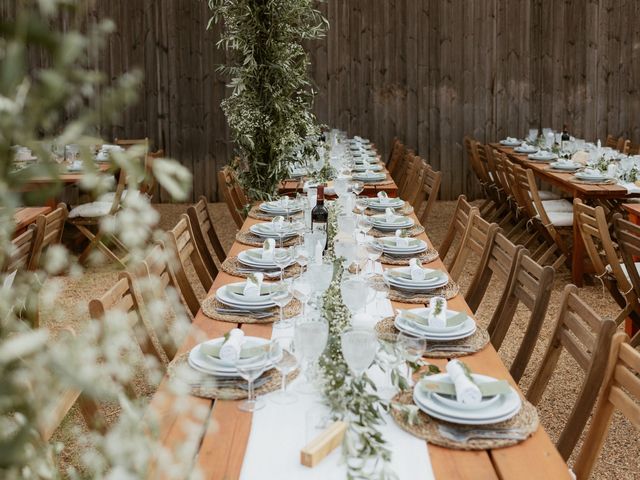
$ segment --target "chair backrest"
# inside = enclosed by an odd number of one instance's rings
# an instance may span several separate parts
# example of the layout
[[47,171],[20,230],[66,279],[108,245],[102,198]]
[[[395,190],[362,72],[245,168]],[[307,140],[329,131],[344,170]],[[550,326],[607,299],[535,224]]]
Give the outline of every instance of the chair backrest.
[[[453,218],[449,224],[447,232],[438,250],[441,259],[444,261],[448,253],[456,238],[462,239],[468,227],[469,227],[471,218],[476,215],[480,215],[478,209],[469,203],[464,195],[460,195],[458,198]],[[451,260],[448,265],[452,265],[455,261],[455,253]]]
[[623,151],[624,147],[625,140],[624,137],[620,136],[621,137],[616,137],[610,134],[608,134],[605,141],[605,147],[607,147],[619,150],[619,151]]
[[628,155],[636,155],[640,154],[640,143],[636,144],[632,143],[631,140],[626,140],[624,146],[623,154],[624,153]]
[[51,245],[61,243],[65,224],[68,214],[68,209],[64,203],[60,203],[55,210],[45,215],[39,215],[36,220],[37,232],[37,236],[36,243],[32,257],[31,256],[29,270],[38,269],[42,252]]
[[13,249],[13,252],[4,252],[4,264],[1,271],[8,272],[12,272],[19,269],[28,269],[34,266],[32,260],[34,253],[34,248],[36,244],[38,233],[37,224],[30,224],[26,230],[11,241]]
[[137,343],[144,354],[154,356],[163,365],[168,364],[168,356],[163,350],[154,330],[142,307],[138,295],[134,294],[133,277],[127,272],[121,272],[118,280],[101,298],[93,299],[89,302],[89,313],[92,318],[98,320],[105,320],[107,312],[118,311],[127,315],[129,320],[129,324],[134,333]]
[[[585,204],[579,199],[574,199],[574,213],[584,245],[595,271],[595,275],[601,279],[621,307],[631,304],[637,299],[637,295],[633,290],[630,280],[621,266],[618,253],[609,232],[609,227],[604,210],[601,206],[593,207]],[[620,322],[626,317],[628,312],[626,312],[615,321]],[[632,270],[636,271],[635,265]]]
[[[637,263],[640,256],[640,226],[623,218],[620,213],[616,213],[613,217],[614,233],[628,277],[634,292],[621,292],[629,303],[631,308],[629,313],[633,316],[637,316],[638,304],[638,300],[640,297],[640,274]],[[640,330],[631,338],[631,343],[634,347],[640,344]]]
[[415,205],[415,213],[422,225],[426,225],[429,216],[437,199],[442,178],[442,173],[434,171],[433,169],[429,167],[423,171],[420,185],[421,187],[418,200]]
[[422,183],[423,178],[427,170],[431,168],[426,162],[415,155],[415,162],[410,166],[411,170],[405,180],[404,190],[402,193],[401,197],[415,208],[418,201],[419,201]]
[[636,429],[640,429],[640,353],[626,342],[628,337],[623,332],[619,332],[614,335],[612,342],[602,388],[597,406],[591,421],[591,426],[587,434],[574,466],[574,471],[578,480],[584,480],[588,479],[606,440],[613,413],[618,409],[624,416]]
[[496,233],[481,259],[478,268],[465,295],[465,299],[467,304],[472,311],[476,312],[482,302],[485,294],[494,275],[503,284],[503,291],[507,288],[519,259],[520,252],[525,248],[521,245],[516,245],[509,240],[500,229]]
[[387,170],[395,181],[398,170],[401,166],[403,158],[405,153],[405,149],[404,145],[400,142],[398,138],[394,138],[388,162],[387,163]]
[[478,156],[478,152],[477,150],[479,142],[468,136],[464,136],[464,142],[465,148],[470,165],[479,182],[485,187],[490,183],[490,179],[484,165],[483,165]]
[[226,259],[226,255],[215,229],[213,220],[208,209],[206,197],[201,196],[198,202],[187,209],[187,215],[189,216],[198,248],[207,267],[213,276],[217,275],[217,269],[213,257],[215,256],[220,264]]
[[530,312],[525,332],[515,357],[510,368],[510,372],[515,381],[519,382],[528,364],[538,339],[540,331],[544,322],[553,286],[555,271],[551,266],[542,266],[532,259],[527,250],[520,250],[509,283],[502,296],[487,328],[490,335],[492,344],[496,350],[499,350],[513,321],[518,306],[522,305]]
[[491,149],[491,154],[495,167],[495,171],[498,185],[501,187],[508,197],[515,199],[515,195],[510,181],[509,172],[509,161],[504,153]]
[[493,155],[493,150],[490,145],[486,145],[478,143],[476,147],[477,154],[480,161],[486,170],[491,184],[494,188],[501,189],[500,185],[498,182],[498,177],[495,163]]
[[171,266],[178,284],[179,289],[192,315],[195,316],[200,308],[200,303],[194,287],[190,282],[187,275],[188,263],[191,262],[201,287],[205,293],[209,291],[213,283],[213,279],[206,267],[197,246],[191,225],[188,215],[183,214],[174,228],[168,232],[167,245],[173,252],[176,257],[176,261]]
[[234,186],[235,179],[229,167],[224,167],[222,170],[218,171],[218,185],[219,189],[222,189],[223,196],[232,217],[238,228],[242,227],[244,220],[242,213],[243,206],[241,203]]
[[405,197],[409,188],[409,186],[413,184],[413,177],[417,170],[421,165],[421,159],[411,150],[406,150],[405,153],[401,168],[398,172],[395,182],[398,187],[398,196]]
[[459,279],[471,255],[474,254],[478,258],[482,258],[486,250],[491,243],[499,228],[497,224],[488,222],[481,217],[479,213],[469,217],[469,223],[465,231],[456,253],[455,258],[449,269],[451,278],[455,281]]
[[569,284],[565,287],[561,307],[552,336],[540,366],[526,395],[527,399],[536,406],[539,402],[554,371],[562,351],[566,350],[586,374],[577,399],[556,445],[565,462],[569,458],[585,426],[595,402],[603,379],[612,338],[616,328],[615,322],[608,319],[602,319],[585,303],[579,298],[577,286]]

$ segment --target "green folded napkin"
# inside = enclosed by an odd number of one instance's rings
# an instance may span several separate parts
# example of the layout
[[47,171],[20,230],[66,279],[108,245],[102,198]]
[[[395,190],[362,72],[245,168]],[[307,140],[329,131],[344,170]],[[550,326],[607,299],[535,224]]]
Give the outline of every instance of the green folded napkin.
[[[401,315],[406,319],[410,320],[421,325],[429,326],[429,319],[416,314],[407,310],[400,310]],[[457,326],[465,322],[468,316],[465,312],[460,312],[455,315],[451,317],[447,318],[446,325],[448,327],[452,327]]]
[[[403,272],[398,270],[388,270],[386,275],[396,278],[401,278],[411,280],[412,278],[410,273]],[[427,280],[439,277],[444,273],[438,270],[433,270],[433,271],[425,273],[424,277],[421,281]]]
[[[240,353],[240,359],[247,359],[269,351],[270,345],[269,343],[263,345],[248,347],[250,346],[242,346]],[[224,342],[217,344],[201,344],[200,350],[203,354],[211,356],[216,358],[220,358],[219,356],[221,348]]]
[[262,253],[258,252],[254,250],[246,250],[245,253],[248,256],[257,260],[262,260]]
[[[241,295],[244,295],[244,286],[240,285],[227,285],[227,291],[230,292]],[[270,295],[273,291],[273,286],[269,284],[261,285],[260,295],[265,296]]]
[[[438,393],[446,395],[455,396],[456,394],[455,387],[453,383],[442,381],[434,381],[427,378],[420,383],[421,388],[427,392]],[[483,397],[489,397],[501,394],[506,394],[510,392],[511,388],[506,380],[497,380],[477,385]]]

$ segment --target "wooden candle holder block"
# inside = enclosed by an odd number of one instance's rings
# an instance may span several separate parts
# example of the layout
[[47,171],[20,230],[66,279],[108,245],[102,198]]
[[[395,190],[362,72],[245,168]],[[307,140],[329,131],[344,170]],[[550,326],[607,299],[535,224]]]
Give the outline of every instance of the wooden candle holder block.
[[341,421],[337,421],[333,423],[310,442],[301,450],[301,464],[306,466],[312,468],[333,451],[338,446],[342,443],[343,438],[347,428],[347,423]]

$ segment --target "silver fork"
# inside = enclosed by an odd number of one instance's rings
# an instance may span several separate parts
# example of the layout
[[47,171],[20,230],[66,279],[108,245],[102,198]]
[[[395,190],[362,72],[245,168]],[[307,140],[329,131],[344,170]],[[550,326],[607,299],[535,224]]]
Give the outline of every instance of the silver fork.
[[216,312],[225,315],[231,315],[236,314],[241,315],[248,316],[259,319],[268,317],[272,315],[272,312],[260,311],[254,311],[238,309],[222,308],[216,308]]
[[474,350],[474,347],[469,345],[436,345],[432,344],[426,347],[426,352],[443,351],[452,351],[469,352]]
[[504,428],[488,429],[484,428],[472,429],[462,429],[440,424],[438,427],[439,431],[444,437],[454,441],[463,443],[473,439],[494,439],[517,440],[523,440],[528,437],[528,433],[524,429],[510,428]]
[[243,269],[239,268],[236,270],[240,273],[251,274],[261,272],[259,273],[263,273],[264,276],[271,278],[279,277],[280,273],[280,271],[266,271],[247,269]]

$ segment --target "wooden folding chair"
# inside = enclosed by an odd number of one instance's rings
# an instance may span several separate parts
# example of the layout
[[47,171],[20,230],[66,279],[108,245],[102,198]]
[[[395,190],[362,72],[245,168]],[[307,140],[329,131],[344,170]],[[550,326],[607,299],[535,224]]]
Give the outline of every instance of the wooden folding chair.
[[218,185],[220,189],[222,189],[223,196],[231,215],[238,228],[241,228],[244,222],[244,206],[241,202],[234,185],[236,181],[229,167],[224,167],[222,170],[218,171]]
[[216,276],[219,271],[213,258],[215,257],[220,265],[225,261],[226,255],[215,229],[213,220],[208,209],[206,197],[201,196],[198,202],[187,209],[187,215],[189,216],[192,228],[198,249],[207,268],[211,273],[212,277]]
[[55,210],[45,215],[39,215],[35,222],[37,229],[37,234],[36,245],[30,261],[29,269],[33,270],[40,267],[40,260],[42,252],[51,245],[61,243],[65,224],[68,214],[68,209],[64,203],[60,203]]
[[[640,315],[638,301],[640,293],[640,274],[639,270],[640,264],[638,260],[640,257],[640,226],[626,220],[619,214],[615,214],[613,218],[614,231],[623,262],[624,269],[623,273],[625,278],[630,281],[632,292],[627,291],[623,292],[625,299],[634,307],[629,316],[633,319],[636,328],[639,324],[638,319]],[[634,347],[640,346],[640,331],[632,336],[630,343]]]
[[519,257],[524,247],[513,243],[505,236],[501,230],[498,230],[483,254],[475,274],[465,295],[465,300],[471,311],[475,313],[481,304],[488,287],[494,275],[503,284],[503,291],[507,289],[511,281],[515,268],[519,261]]
[[640,142],[639,144],[635,144],[630,141],[632,140],[626,140],[624,146],[623,153],[624,153],[630,156],[640,154]]
[[427,221],[437,199],[442,178],[442,173],[434,171],[429,165],[423,170],[419,186],[420,184],[419,196],[414,205],[415,213],[418,219],[423,226],[427,226]]
[[109,258],[115,261],[124,268],[128,254],[121,258],[113,251],[108,247],[106,242],[112,243],[122,251],[127,253],[127,249],[121,241],[114,235],[104,231],[100,225],[101,221],[104,217],[116,215],[121,207],[121,202],[126,183],[126,173],[120,169],[116,189],[111,202],[99,201],[83,204],[72,209],[69,213],[66,221],[77,228],[90,242],[79,257],[80,263],[85,263],[92,251],[97,248]]
[[32,260],[34,256],[34,248],[37,246],[38,228],[35,223],[28,226],[26,231],[11,240],[13,251],[9,252],[3,252],[3,262],[1,271],[10,273],[20,269],[33,269],[35,264]]
[[610,134],[608,134],[605,141],[605,147],[612,148],[617,150],[621,152],[624,150],[624,145],[625,141],[624,137],[620,136],[621,137],[616,137]]
[[624,416],[636,429],[640,429],[640,366],[640,353],[625,342],[628,338],[624,333],[619,332],[614,335],[603,380],[603,385],[590,427],[574,466],[574,471],[578,480],[588,480],[606,439],[613,414],[615,410],[619,410]]
[[405,149],[404,145],[400,142],[398,138],[394,138],[389,158],[387,164],[387,169],[389,173],[394,180],[395,181],[398,171],[401,166],[405,153]]
[[565,288],[561,307],[552,336],[540,366],[526,395],[527,399],[534,405],[538,404],[554,371],[563,348],[567,351],[586,374],[577,399],[556,445],[565,462],[569,458],[585,426],[595,402],[604,377],[612,337],[616,329],[615,321],[602,319],[585,303],[579,298],[577,286],[569,284]]
[[432,168],[423,160],[416,156],[414,156],[415,162],[410,166],[411,172],[408,173],[410,178],[405,178],[404,190],[402,193],[401,197],[411,205],[415,209],[420,197],[420,194],[423,178],[426,172]]
[[404,158],[400,169],[397,174],[397,180],[395,180],[398,187],[398,197],[404,198],[407,193],[409,186],[413,184],[414,178],[413,177],[420,166],[422,161],[412,150],[406,150]]
[[[609,227],[604,210],[601,206],[593,207],[585,204],[579,199],[574,199],[574,215],[587,253],[595,272],[595,276],[600,280],[610,293],[613,298],[622,310],[614,320],[618,325],[630,315],[640,326],[640,315],[638,311],[638,296],[631,283],[630,275],[624,263],[621,262],[619,255],[609,233]],[[630,249],[639,242],[635,237],[629,240],[628,229],[621,232],[622,240],[630,244]],[[637,270],[633,262],[633,270]]]
[[478,213],[469,217],[469,222],[455,254],[455,259],[449,269],[451,278],[455,281],[459,279],[471,255],[475,253],[477,258],[482,258],[486,250],[491,243],[499,228],[498,224],[486,222]]
[[194,287],[190,282],[187,275],[188,261],[192,264],[199,282],[201,288],[206,293],[210,290],[213,283],[213,278],[207,269],[197,246],[189,217],[184,213],[174,228],[168,232],[167,244],[165,246],[171,250],[174,254],[176,259],[170,266],[174,273],[181,294],[191,314],[195,317],[200,307],[200,303]]
[[[479,213],[478,209],[469,203],[464,195],[460,195],[458,198],[454,215],[450,223],[446,234],[438,249],[440,258],[444,262],[450,249],[458,237],[461,241],[470,225],[471,218]],[[455,262],[456,252],[448,263],[448,268]]]
[[478,207],[481,214],[485,219],[490,220],[489,214],[490,216],[496,209],[496,205],[490,195],[489,192],[492,183],[484,166],[478,157],[477,149],[479,144],[480,143],[468,136],[464,136],[464,143],[468,160],[477,179],[481,187],[484,197],[483,203]]
[[511,325],[519,305],[523,305],[530,313],[525,332],[515,357],[510,368],[510,373],[515,381],[519,382],[528,364],[538,339],[540,331],[544,322],[554,281],[555,271],[551,266],[542,267],[530,257],[528,252],[524,249],[519,252],[509,283],[502,296],[487,328],[493,345],[496,350],[500,349]]

